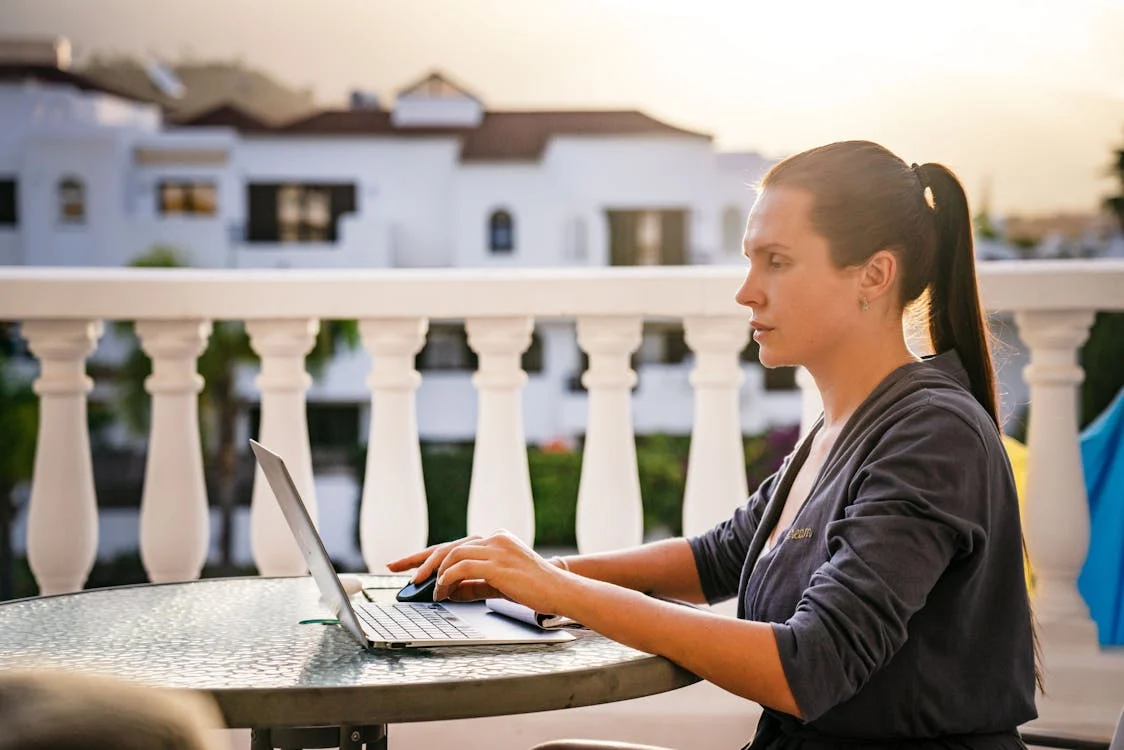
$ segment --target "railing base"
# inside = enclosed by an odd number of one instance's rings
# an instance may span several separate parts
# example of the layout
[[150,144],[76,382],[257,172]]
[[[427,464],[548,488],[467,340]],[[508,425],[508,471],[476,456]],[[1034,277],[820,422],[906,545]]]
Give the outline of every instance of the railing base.
[[1045,659],[1046,694],[1038,696],[1039,718],[1028,726],[1037,731],[1060,732],[1092,736],[1110,735],[1124,706],[1124,648],[1095,649],[1084,646],[1067,647],[1047,641]]

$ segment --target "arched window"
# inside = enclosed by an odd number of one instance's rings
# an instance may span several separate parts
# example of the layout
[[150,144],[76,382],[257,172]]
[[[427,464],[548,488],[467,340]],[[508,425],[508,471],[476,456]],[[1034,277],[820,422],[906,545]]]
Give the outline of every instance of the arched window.
[[71,224],[85,224],[86,214],[84,182],[77,177],[69,176],[61,179],[58,184],[58,206],[59,213],[58,218],[60,223]]
[[512,252],[515,246],[514,229],[514,222],[511,214],[507,211],[501,209],[493,212],[490,217],[488,226],[489,246],[490,251],[494,253],[503,253]]
[[745,218],[740,208],[731,205],[722,212],[722,249],[726,252],[737,254],[742,253],[742,242],[745,230]]

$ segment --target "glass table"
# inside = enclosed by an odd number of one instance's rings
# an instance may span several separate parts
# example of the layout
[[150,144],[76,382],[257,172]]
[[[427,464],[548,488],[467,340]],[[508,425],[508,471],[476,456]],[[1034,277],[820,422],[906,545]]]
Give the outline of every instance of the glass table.
[[[94,672],[154,686],[204,692],[216,701],[228,726],[252,728],[252,749],[338,746],[342,747],[386,747],[387,724],[504,715],[607,703],[669,691],[698,681],[697,677],[661,657],[646,654],[587,631],[576,631],[577,640],[557,645],[461,647],[367,652],[340,627],[307,621],[326,617],[311,577],[210,579],[174,584],[130,586],[0,603],[0,669],[55,668]],[[389,600],[405,580],[400,576],[364,576],[364,585],[376,590],[374,597]]]

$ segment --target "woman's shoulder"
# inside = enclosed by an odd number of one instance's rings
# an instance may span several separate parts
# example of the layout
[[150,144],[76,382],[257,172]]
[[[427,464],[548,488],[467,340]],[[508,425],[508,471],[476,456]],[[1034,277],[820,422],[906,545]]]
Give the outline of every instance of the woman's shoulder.
[[967,376],[954,351],[926,359],[909,366],[881,397],[881,408],[892,413],[894,423],[900,420],[937,422],[948,425],[948,429],[955,431],[967,430],[977,435],[980,440],[988,442],[999,437],[997,428],[991,417],[970,391]]

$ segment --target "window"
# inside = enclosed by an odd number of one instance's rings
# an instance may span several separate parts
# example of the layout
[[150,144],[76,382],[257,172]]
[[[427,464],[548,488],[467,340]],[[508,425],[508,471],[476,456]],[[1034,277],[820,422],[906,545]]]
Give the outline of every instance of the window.
[[85,190],[83,181],[75,177],[69,176],[61,179],[58,184],[58,222],[65,224],[84,224],[86,219]]
[[744,236],[746,220],[739,208],[735,206],[730,206],[725,209],[722,216],[722,250],[728,253],[738,255],[742,254],[742,243]]
[[416,357],[415,368],[420,371],[427,370],[458,371],[474,371],[477,367],[477,357],[468,344],[466,331],[464,325],[448,324],[431,325],[427,333],[426,342]]
[[161,181],[159,185],[158,200],[158,211],[160,215],[203,216],[211,216],[217,213],[217,192],[214,183],[208,182],[176,181]]
[[248,186],[248,215],[247,242],[320,243],[336,243],[339,235],[338,224],[341,216],[356,211],[356,189],[354,184],[280,184],[252,183]]
[[644,323],[641,344],[634,356],[634,366],[640,364],[680,364],[689,356],[690,350],[685,341],[685,333],[681,324],[669,323]]
[[608,210],[607,214],[610,236],[610,263],[615,266],[683,265],[686,261],[687,227],[687,210]]
[[489,243],[489,250],[494,253],[511,253],[514,249],[514,225],[512,215],[507,210],[497,210],[491,214],[488,225]]
[[17,184],[14,179],[0,179],[0,227],[6,226],[13,227],[18,225],[18,201]]

